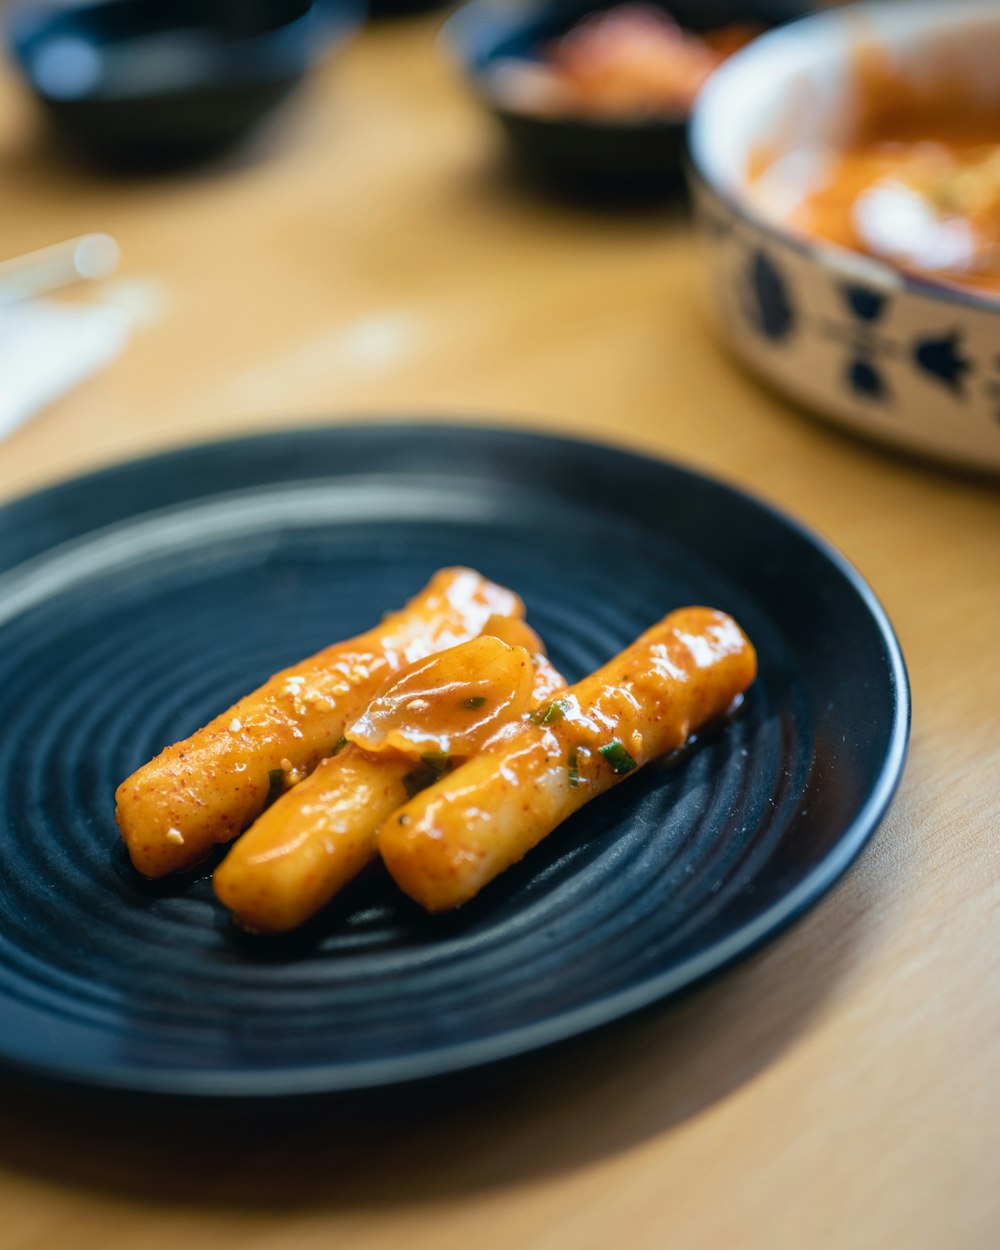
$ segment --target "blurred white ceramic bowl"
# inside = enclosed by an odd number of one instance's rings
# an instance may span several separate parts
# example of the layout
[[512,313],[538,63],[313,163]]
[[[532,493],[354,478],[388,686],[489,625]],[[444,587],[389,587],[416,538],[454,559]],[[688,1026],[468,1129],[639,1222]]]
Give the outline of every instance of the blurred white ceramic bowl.
[[[782,196],[799,194],[833,152],[848,143],[859,111],[854,75],[859,42],[870,38],[891,49],[908,77],[937,72],[946,62],[984,102],[1000,105],[1000,5],[993,0],[913,0],[903,4],[888,0],[815,15],[765,35],[731,59],[712,76],[698,99],[690,129],[691,179],[699,222],[708,241],[713,299],[723,333],[737,353],[753,368],[810,409],[872,437],[952,462],[981,469],[1000,470],[1000,297],[911,277],[871,257],[796,235],[782,225]],[[774,173],[767,184],[750,180],[764,151]]]

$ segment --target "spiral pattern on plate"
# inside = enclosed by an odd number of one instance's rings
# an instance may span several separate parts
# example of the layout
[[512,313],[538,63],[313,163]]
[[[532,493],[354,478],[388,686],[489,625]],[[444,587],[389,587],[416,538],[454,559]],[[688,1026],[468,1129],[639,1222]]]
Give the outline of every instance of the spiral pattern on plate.
[[[305,432],[198,449],[107,471],[0,509],[0,830],[5,868],[0,883],[0,1059],[9,1069],[82,1085],[242,1097],[380,1085],[516,1053],[623,1014],[716,968],[791,917],[781,909],[797,890],[826,888],[869,834],[878,811],[860,829],[858,813],[887,798],[902,762],[899,727],[906,700],[887,627],[850,575],[808,537],[736,492],[671,467],[584,445],[497,432],[380,428]],[[112,820],[116,784],[167,743],[183,737],[281,667],[364,628],[415,593],[437,567],[467,563],[520,592],[557,665],[573,680],[601,664],[672,607],[701,601],[732,612],[757,644],[762,672],[739,714],[672,764],[651,767],[582,811],[456,915],[426,918],[374,867],[297,937],[254,940],[232,929],[204,874],[150,885],[133,873]],[[830,623],[854,631],[850,657],[830,645]],[[867,698],[867,729],[858,731],[857,699]],[[813,888],[810,874],[845,859]]]

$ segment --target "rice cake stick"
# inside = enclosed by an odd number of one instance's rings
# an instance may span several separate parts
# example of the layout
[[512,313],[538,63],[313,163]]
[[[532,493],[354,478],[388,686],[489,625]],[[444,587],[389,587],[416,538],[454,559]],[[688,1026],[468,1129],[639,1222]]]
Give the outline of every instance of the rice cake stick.
[[[566,684],[546,658],[540,641],[523,621],[496,619],[486,624],[483,636],[413,665],[388,684],[347,730],[344,747],[265,811],[230,851],[213,876],[215,892],[243,929],[273,934],[294,929],[316,914],[375,857],[377,829],[420,787],[431,783],[452,762],[474,754],[498,729],[554,696]],[[507,646],[494,632],[513,641]]]
[[392,675],[411,662],[477,636],[491,615],[522,618],[525,610],[519,597],[469,569],[442,569],[404,609],[391,614],[372,630],[326,649],[275,676],[186,740],[170,746],[118,786],[116,819],[136,869],[152,879],[191,868],[205,858],[216,844],[231,841],[261,812],[267,800],[275,771],[281,770],[295,779],[308,775],[341,738],[345,726]]
[[379,835],[379,851],[394,880],[411,897],[433,913],[461,905],[527,852],[579,808],[652,759],[680,748],[697,729],[723,715],[756,677],[756,657],[753,647],[734,620],[716,610],[691,606],[671,613],[605,666],[567,690],[530,723],[511,725],[479,754],[419,794],[388,819]]

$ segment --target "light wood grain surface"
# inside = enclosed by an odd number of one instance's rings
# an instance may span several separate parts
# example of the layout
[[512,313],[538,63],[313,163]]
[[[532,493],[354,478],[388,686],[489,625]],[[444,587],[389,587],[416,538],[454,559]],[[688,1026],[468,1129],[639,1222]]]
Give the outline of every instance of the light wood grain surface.
[[11,75],[0,76],[0,239],[7,255],[94,228],[121,240],[127,296],[150,312],[120,359],[0,445],[0,494],[7,497],[104,461],[241,430],[412,413],[536,426],[609,439],[690,463],[751,488],[825,533],[870,579],[900,634],[913,681],[914,725],[908,772],[889,816],[851,875],[788,935],[694,996],[529,1066],[516,1084],[491,1082],[430,1104],[296,1121],[193,1124],[178,1117],[91,1112],[5,1091],[0,1136],[0,1247],[304,1250],[335,1245],[375,1250],[608,1250],[729,1250],[977,1250],[1000,1245],[1000,968],[998,964],[1000,784],[1000,499],[995,486],[904,461],[833,433],[758,386],[721,351],[702,310],[702,266],[685,224],[664,212],[613,216],[547,203],[508,178],[497,160],[493,134],[435,48],[433,20],[372,29],[327,67],[244,158],[204,173],[134,183],[102,179],[73,168],[41,142],[34,114]]

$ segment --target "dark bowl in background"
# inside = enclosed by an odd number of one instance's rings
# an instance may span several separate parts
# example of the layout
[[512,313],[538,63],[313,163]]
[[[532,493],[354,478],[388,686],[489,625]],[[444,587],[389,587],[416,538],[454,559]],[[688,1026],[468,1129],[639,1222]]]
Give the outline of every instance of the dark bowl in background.
[[369,0],[368,10],[373,18],[392,17],[404,17],[422,15],[428,13],[433,10],[448,7],[449,0]]
[[[569,31],[582,17],[615,8],[622,0],[472,0],[450,17],[443,29],[443,41],[460,62],[480,100],[498,120],[512,152],[525,171],[560,190],[587,197],[660,195],[683,189],[682,167],[688,116],[687,112],[626,121],[597,121],[593,119],[534,115],[504,107],[491,88],[490,73],[498,61],[508,59],[536,60],[543,45]],[[734,23],[753,22],[767,29],[802,16],[816,6],[802,0],[655,0],[656,6],[670,13],[683,28],[698,33]]]
[[7,42],[10,53],[59,134],[84,155],[108,167],[139,170],[175,167],[216,157],[248,136],[298,85],[311,64],[360,25],[366,8],[361,0],[106,0],[72,7],[48,2],[19,5],[7,21]]

